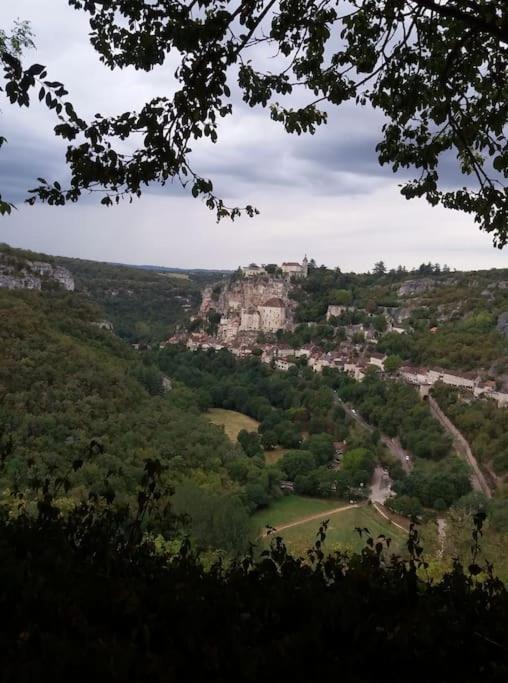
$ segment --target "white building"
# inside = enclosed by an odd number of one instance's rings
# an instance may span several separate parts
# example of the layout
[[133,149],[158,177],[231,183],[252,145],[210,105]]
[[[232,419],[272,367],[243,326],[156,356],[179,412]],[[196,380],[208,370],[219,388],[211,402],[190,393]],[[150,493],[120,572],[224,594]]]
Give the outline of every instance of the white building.
[[417,368],[410,366],[402,366],[399,371],[401,376],[408,382],[417,385],[429,385],[428,370],[421,368]]
[[356,363],[344,363],[344,371],[358,381],[362,381],[365,376],[365,370],[364,366]]
[[384,363],[386,359],[386,355],[377,353],[371,353],[369,363],[381,369],[382,370],[384,370]]
[[279,359],[279,358],[274,361],[275,368],[282,371],[288,371],[290,368],[295,366],[295,364],[288,361],[284,359]]
[[439,381],[440,381],[448,385],[465,388],[473,390],[477,383],[477,380],[471,378],[466,376],[449,372],[445,370],[433,369],[428,370],[428,380],[430,384],[434,384]]
[[306,255],[301,264],[294,262],[286,262],[282,263],[281,268],[282,272],[286,275],[292,277],[307,277],[308,273],[308,261]]

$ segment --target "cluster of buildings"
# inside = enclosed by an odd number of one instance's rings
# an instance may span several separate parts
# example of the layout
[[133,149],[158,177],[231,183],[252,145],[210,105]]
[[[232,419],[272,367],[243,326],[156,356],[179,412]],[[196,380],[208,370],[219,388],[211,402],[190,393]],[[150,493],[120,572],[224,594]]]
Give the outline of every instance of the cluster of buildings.
[[411,366],[402,366],[399,370],[399,375],[406,381],[412,384],[422,387],[429,387],[439,382],[461,389],[465,389],[471,392],[474,397],[489,397],[495,400],[501,406],[508,406],[508,394],[496,390],[496,382],[491,380],[482,380],[479,376],[474,373],[460,373],[456,371],[452,371],[440,369],[434,369],[418,368]]
[[[303,278],[308,276],[308,267],[309,263],[306,254],[301,264],[296,262],[284,262],[278,267],[284,276],[290,277]],[[251,264],[240,268],[244,276],[249,277],[265,276],[269,274],[264,265],[262,266],[253,263]]]
[[[184,333],[176,334],[161,345],[176,344],[185,344],[189,350],[226,349],[238,358],[246,358],[256,353],[262,362],[282,371],[286,371],[295,366],[298,359],[305,358],[307,366],[318,372],[322,372],[324,368],[332,368],[345,372],[358,381],[362,381],[370,368],[374,367],[383,372],[387,356],[378,352],[360,353],[358,348],[346,343],[339,351],[326,352],[316,346],[308,345],[295,349],[274,343],[261,344],[257,343],[251,344],[238,341],[228,343],[201,332],[189,334]],[[409,365],[403,365],[398,371],[398,376],[405,381],[421,388],[429,388],[438,382],[469,391],[474,398],[489,397],[496,401],[499,406],[508,406],[508,393],[497,391],[495,382],[490,380],[484,381],[476,374],[438,369],[417,368]]]
[[199,315],[204,321],[210,313],[221,314],[216,337],[223,343],[232,344],[239,340],[253,343],[260,332],[272,334],[280,330],[289,330],[293,328],[293,313],[295,306],[289,295],[293,278],[305,278],[308,273],[308,260],[306,256],[301,263],[285,262],[278,266],[267,267],[251,264],[240,268],[241,276],[234,277],[228,282],[219,287],[211,285],[204,289]]

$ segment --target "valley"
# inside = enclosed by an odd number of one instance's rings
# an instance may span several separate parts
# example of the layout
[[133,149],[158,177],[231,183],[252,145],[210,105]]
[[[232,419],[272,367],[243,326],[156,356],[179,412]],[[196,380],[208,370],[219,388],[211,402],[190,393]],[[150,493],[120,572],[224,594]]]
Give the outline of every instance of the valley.
[[[218,272],[174,278],[171,273],[62,259],[4,248],[0,255],[10,269],[0,295],[5,320],[0,380],[2,447],[10,462],[2,478],[4,488],[28,486],[34,477],[53,475],[77,458],[94,438],[103,452],[70,475],[61,506],[70,506],[97,490],[112,491],[116,502],[133,506],[145,461],[159,460],[175,513],[189,517],[180,533],[189,533],[195,546],[207,552],[242,552],[251,540],[270,542],[259,530],[267,523],[279,529],[290,550],[301,554],[312,543],[321,522],[330,515],[325,549],[359,551],[365,542],[354,530],[357,526],[393,539],[392,551],[403,552],[409,517],[418,518],[435,562],[468,554],[462,533],[475,509],[489,510],[484,542],[489,547],[508,541],[508,504],[506,498],[508,411],[504,404],[508,341],[498,323],[507,307],[506,272],[465,274],[459,273],[353,275],[297,263],[246,269],[230,276]],[[441,374],[417,366],[429,335],[440,352]],[[470,441],[474,469],[448,426],[448,418]],[[30,280],[33,263],[37,264],[39,280]],[[437,527],[445,529],[440,547],[436,540]],[[437,419],[432,404],[449,417]],[[467,307],[460,298],[468,287]],[[459,351],[467,360],[458,367]],[[476,335],[481,357],[472,342]],[[65,363],[56,363],[65,350]]]

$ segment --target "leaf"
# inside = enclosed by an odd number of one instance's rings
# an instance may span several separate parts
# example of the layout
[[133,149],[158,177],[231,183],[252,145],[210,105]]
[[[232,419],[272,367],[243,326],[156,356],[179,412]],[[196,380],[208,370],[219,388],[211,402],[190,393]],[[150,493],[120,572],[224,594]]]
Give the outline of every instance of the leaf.
[[37,64],[32,64],[26,72],[27,74],[31,76],[35,76],[39,75],[43,72],[45,68],[43,65]]

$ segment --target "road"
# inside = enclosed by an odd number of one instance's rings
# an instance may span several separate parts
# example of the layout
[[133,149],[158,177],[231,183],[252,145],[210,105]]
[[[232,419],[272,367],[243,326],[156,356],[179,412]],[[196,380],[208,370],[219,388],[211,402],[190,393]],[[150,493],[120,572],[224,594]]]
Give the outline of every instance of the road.
[[[402,447],[397,439],[393,439],[383,434],[380,437],[382,442],[388,449],[400,462],[405,472],[410,472],[413,466],[409,455]],[[364,429],[372,433],[375,429],[373,426],[366,422],[364,418],[354,409],[344,402],[335,394],[337,402],[342,406],[348,416],[351,418]]]
[[391,480],[389,474],[380,465],[376,465],[371,482],[370,496],[369,497],[372,502],[384,505],[385,501],[389,498],[392,492],[391,487]]
[[467,461],[470,466],[472,471],[471,478],[471,482],[474,489],[481,492],[488,497],[492,497],[492,491],[486,479],[481,470],[468,442],[458,429],[444,413],[433,397],[430,395],[428,400],[431,411],[434,416],[452,437],[456,451],[460,455]]

